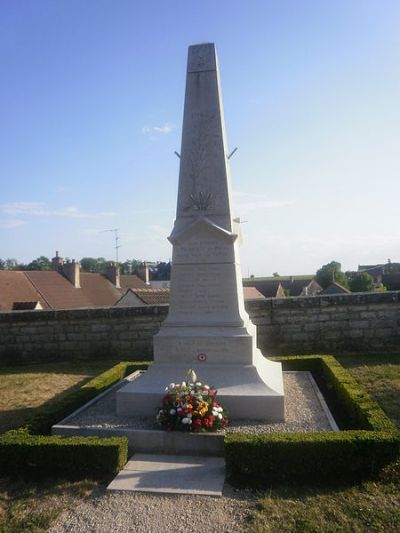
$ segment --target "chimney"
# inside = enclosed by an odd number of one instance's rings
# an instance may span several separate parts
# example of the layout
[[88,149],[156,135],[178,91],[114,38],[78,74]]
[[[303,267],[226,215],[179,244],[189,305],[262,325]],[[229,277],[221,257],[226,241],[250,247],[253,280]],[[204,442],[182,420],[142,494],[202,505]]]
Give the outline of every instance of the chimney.
[[146,262],[143,262],[141,266],[137,269],[137,275],[144,281],[146,285],[150,285],[150,281],[149,268]]
[[80,265],[78,261],[76,264],[75,260],[69,261],[68,259],[62,266],[62,272],[67,279],[72,283],[75,288],[80,288]]
[[63,262],[64,264],[63,258],[59,257],[59,253],[60,252],[56,251],[56,256],[52,258],[52,269],[55,271],[62,272]]
[[107,268],[106,269],[105,274],[106,276],[116,288],[120,289],[121,288],[120,281],[120,274],[118,265],[112,262],[111,262]]

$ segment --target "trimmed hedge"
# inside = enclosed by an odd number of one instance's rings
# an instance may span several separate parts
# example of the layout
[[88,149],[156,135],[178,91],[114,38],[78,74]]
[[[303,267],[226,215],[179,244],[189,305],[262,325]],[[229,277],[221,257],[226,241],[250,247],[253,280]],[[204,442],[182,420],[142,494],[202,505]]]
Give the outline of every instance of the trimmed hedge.
[[236,433],[228,433],[225,438],[225,448],[226,464],[231,482],[238,484],[257,488],[276,483],[302,484],[315,483],[329,485],[355,481],[376,476],[382,468],[400,457],[400,434],[379,406],[334,358],[329,356],[292,356],[279,358],[286,370],[310,370],[317,380],[322,380],[334,390],[339,407],[349,419],[349,424],[359,429],[338,432],[290,433],[276,433],[257,435],[251,435]]
[[0,437],[0,475],[18,475],[28,478],[61,477],[72,479],[80,479],[88,477],[92,479],[103,479],[118,472],[127,461],[128,453],[128,441],[126,437],[101,438],[97,437],[72,437],[50,436],[51,427],[84,404],[127,375],[135,370],[146,368],[148,364],[144,362],[133,363],[129,362],[122,362],[91,380],[76,391],[52,403],[41,408],[39,412],[26,427],[10,431]]
[[225,436],[225,452],[226,462],[231,478],[235,483],[259,488],[274,483],[303,484],[314,483],[332,485],[347,482],[352,482],[375,476],[386,465],[396,460],[400,452],[400,443],[399,436],[393,433],[358,431],[340,432],[288,433],[265,434],[254,436],[232,433]]
[[128,443],[126,438],[68,437],[31,435],[25,430],[13,430],[0,437],[0,475],[9,475],[30,478],[61,477],[71,479],[78,479],[87,478],[100,480],[117,473],[122,469],[127,460],[128,452]]

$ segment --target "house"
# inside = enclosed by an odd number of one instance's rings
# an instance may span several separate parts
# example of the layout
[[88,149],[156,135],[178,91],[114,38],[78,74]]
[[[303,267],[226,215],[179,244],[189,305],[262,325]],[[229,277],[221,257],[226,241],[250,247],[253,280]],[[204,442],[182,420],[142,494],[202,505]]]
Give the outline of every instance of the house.
[[248,278],[243,280],[243,285],[247,287],[253,286],[267,298],[273,297],[280,298],[287,296],[313,296],[320,293],[322,289],[320,285],[316,281],[313,276],[286,276],[264,277],[257,277]]
[[[144,280],[135,274],[129,275],[120,275],[117,265],[111,263],[105,274],[81,272],[79,263],[74,261],[64,261],[57,253],[52,262],[53,271],[0,271],[0,311],[92,308],[97,307],[162,305],[169,304],[170,288],[163,288],[155,289],[148,285],[148,276],[143,272]],[[244,287],[244,293],[245,299],[264,299],[263,295],[254,287]]]
[[338,294],[347,294],[351,293],[351,291],[343,286],[336,282],[333,282],[320,292],[321,295]]
[[388,260],[388,262],[384,264],[370,265],[358,265],[358,273],[364,272],[368,273],[373,277],[375,285],[378,287],[382,284],[389,290],[400,290],[400,278],[399,263],[395,263]]
[[[107,270],[105,274],[80,272],[80,264],[74,261],[64,261],[57,253],[52,261],[53,271],[0,271],[0,311],[10,311],[19,309],[23,306],[27,310],[27,302],[33,310],[48,309],[64,309],[106,307],[113,306],[121,297],[129,287],[142,288],[148,287],[145,282],[135,275],[120,276],[118,267],[112,264]],[[33,307],[33,302],[37,303]]]
[[[128,306],[141,307],[148,305],[168,305],[170,297],[170,288],[164,288],[157,289],[151,288],[144,288],[135,289],[129,288],[125,293],[114,305],[118,307],[124,307]],[[244,287],[244,300],[263,300],[266,298],[258,291],[253,287]]]
[[126,292],[123,295],[114,305],[118,307],[124,307],[128,306],[141,307],[149,305],[164,305],[169,304],[170,291],[169,289],[137,288],[128,288]]

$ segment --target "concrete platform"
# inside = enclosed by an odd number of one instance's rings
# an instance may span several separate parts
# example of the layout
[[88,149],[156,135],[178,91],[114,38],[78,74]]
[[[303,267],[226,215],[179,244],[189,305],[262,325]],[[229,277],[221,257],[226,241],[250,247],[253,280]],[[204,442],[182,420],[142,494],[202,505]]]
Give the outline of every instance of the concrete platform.
[[141,454],[135,454],[128,462],[125,467],[108,486],[107,490],[133,491],[172,494],[191,494],[221,497],[225,478],[225,463],[223,458],[217,457],[205,457],[183,456]]

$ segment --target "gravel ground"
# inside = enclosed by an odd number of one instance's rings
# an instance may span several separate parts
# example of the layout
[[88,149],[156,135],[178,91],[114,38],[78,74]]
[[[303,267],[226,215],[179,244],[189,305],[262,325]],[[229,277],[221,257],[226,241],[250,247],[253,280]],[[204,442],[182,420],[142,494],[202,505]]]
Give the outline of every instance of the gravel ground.
[[91,498],[72,509],[63,513],[49,529],[48,533],[76,532],[83,533],[156,533],[167,531],[173,533],[212,532],[241,532],[248,531],[250,514],[256,509],[257,496],[249,491],[237,491],[226,485],[222,499],[204,496],[158,495],[139,493],[117,492],[107,493],[104,489],[100,489]]
[[[324,431],[332,429],[311,382],[308,372],[284,372],[285,404],[285,423],[268,423],[241,420],[232,422],[227,431],[253,433],[305,431]],[[63,423],[67,425],[72,425],[96,428],[113,428],[160,429],[153,418],[127,417],[118,417],[115,413],[115,394],[119,387],[115,388],[85,410]],[[122,382],[120,386],[126,384]]]
[[[133,492],[107,492],[102,486],[87,500],[78,503],[76,507],[64,512],[48,531],[50,533],[73,532],[86,533],[154,533],[169,531],[175,533],[206,532],[244,532],[249,530],[250,515],[256,509],[257,495],[251,491],[237,490],[226,484],[221,498],[187,495],[167,495]],[[228,431],[242,431],[250,433],[281,431],[318,431],[331,429],[326,415],[316,394],[308,373],[304,372],[284,372],[285,402],[285,423],[270,424],[240,420],[232,423]],[[103,428],[132,427],[139,429],[159,429],[153,419],[132,417],[121,418],[115,415],[115,393],[118,388],[114,388],[111,392],[74,417],[68,420],[68,424]]]

